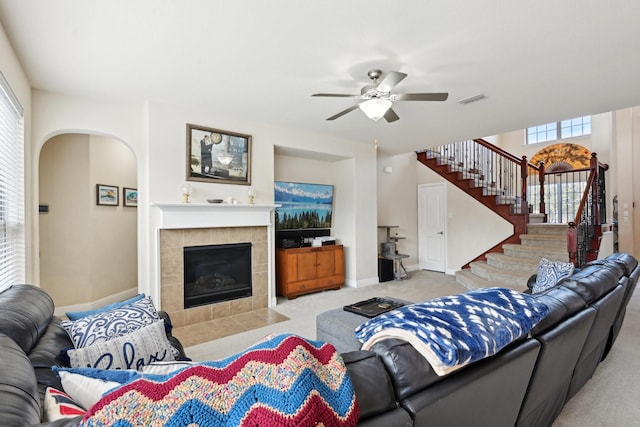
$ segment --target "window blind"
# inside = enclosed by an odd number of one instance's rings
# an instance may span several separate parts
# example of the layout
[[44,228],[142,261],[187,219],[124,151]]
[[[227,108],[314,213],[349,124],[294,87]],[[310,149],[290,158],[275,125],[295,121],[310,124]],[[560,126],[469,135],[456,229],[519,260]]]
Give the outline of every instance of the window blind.
[[24,125],[23,110],[5,78],[0,71],[0,291],[16,283],[23,283],[25,279],[25,232],[24,209]]

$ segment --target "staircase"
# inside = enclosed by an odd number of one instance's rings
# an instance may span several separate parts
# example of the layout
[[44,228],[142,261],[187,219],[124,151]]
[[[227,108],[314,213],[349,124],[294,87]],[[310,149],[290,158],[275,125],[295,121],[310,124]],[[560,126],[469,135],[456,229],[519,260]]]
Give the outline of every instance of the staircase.
[[[539,261],[543,257],[553,261],[573,262],[577,267],[597,258],[602,234],[602,225],[606,223],[605,194],[605,172],[609,166],[599,163],[596,153],[591,153],[589,167],[565,170],[550,169],[546,171],[543,161],[537,166],[527,162],[526,157],[519,158],[482,139],[474,139],[430,148],[417,153],[417,160],[512,224],[513,234],[478,256],[462,267],[456,274],[457,281],[471,289],[490,286],[499,286],[522,290],[526,289],[529,277],[536,272]],[[549,217],[545,206],[552,200],[544,194],[547,187],[560,188],[561,194],[556,194],[557,199],[575,208],[574,212],[567,211],[565,216],[556,215],[549,224],[542,222]],[[578,192],[571,190],[582,183],[585,189]],[[557,215],[562,209],[554,211]]]
[[[527,233],[527,223],[528,209],[524,208],[522,198],[518,191],[519,179],[520,160],[504,152],[499,153],[502,157],[497,161],[491,161],[490,168],[485,165],[487,160],[482,151],[486,151],[486,147],[481,147],[479,143],[491,145],[482,140],[475,140],[451,145],[443,149],[427,150],[417,153],[417,160],[425,165],[509,222],[513,225],[513,234],[497,244],[471,262],[485,259],[485,253],[500,252],[503,244],[520,244],[519,236]],[[510,176],[508,183],[504,176]],[[471,263],[462,267],[469,267]]]
[[521,291],[527,289],[527,282],[531,275],[536,273],[539,260],[544,257],[549,260],[568,262],[566,224],[542,224],[528,224],[527,233],[519,236],[521,243],[517,244],[510,243],[502,245],[502,253],[486,253],[486,261],[474,261],[469,264],[470,268],[456,272],[456,280],[467,288],[472,289],[495,286],[504,287]]
[[513,234],[471,261],[456,273],[456,280],[469,289],[494,286],[506,287],[517,290],[526,290],[529,277],[536,273],[540,258],[545,258],[555,261],[569,261],[567,246],[567,224],[542,224],[545,214],[529,215],[528,203],[525,191],[525,182],[531,172],[525,158],[520,159],[481,139],[477,139],[430,149],[417,153],[418,161],[425,165],[509,222],[513,225]]

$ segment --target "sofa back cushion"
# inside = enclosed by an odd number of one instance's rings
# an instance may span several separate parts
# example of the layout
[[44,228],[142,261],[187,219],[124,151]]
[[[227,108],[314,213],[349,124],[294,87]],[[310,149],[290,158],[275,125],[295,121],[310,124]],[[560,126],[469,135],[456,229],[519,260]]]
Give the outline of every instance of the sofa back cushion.
[[41,410],[35,375],[29,360],[23,351],[12,338],[0,333],[0,348],[2,352],[2,363],[0,363],[0,424],[4,426],[18,426],[38,424],[41,418]]
[[31,285],[20,284],[11,286],[0,294],[0,332],[11,338],[20,346],[24,353],[28,354],[46,330],[53,316],[54,310],[54,303],[48,294],[41,289]]
[[572,275],[561,280],[558,285],[568,288],[575,292],[583,298],[587,304],[590,304],[617,286],[619,279],[623,274],[621,267],[613,263],[607,263],[603,264],[595,264],[589,265]]
[[429,363],[409,342],[397,339],[388,339],[378,342],[372,346],[371,350],[379,355],[391,377],[396,394],[396,399],[400,401],[410,396],[434,383],[446,378],[446,376],[438,376],[434,371]]
[[595,263],[599,263],[602,261],[609,262],[613,262],[619,265],[622,269],[625,276],[629,276],[636,267],[638,265],[638,261],[630,254],[626,253],[614,253],[606,257],[604,260],[593,261]]
[[586,306],[585,300],[579,295],[571,289],[560,286],[551,288],[538,294],[534,294],[534,297],[549,308],[549,313],[535,326],[531,329],[531,334],[535,336],[541,332],[546,330],[561,321],[571,316]]

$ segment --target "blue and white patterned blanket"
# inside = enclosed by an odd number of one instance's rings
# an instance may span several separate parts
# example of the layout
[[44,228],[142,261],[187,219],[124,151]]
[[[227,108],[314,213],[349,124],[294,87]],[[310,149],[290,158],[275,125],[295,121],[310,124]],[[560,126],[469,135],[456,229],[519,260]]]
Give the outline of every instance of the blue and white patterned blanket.
[[470,363],[495,354],[510,343],[526,335],[549,311],[548,307],[530,295],[504,288],[484,288],[458,295],[448,296],[402,307],[371,319],[357,327],[355,331],[356,338],[363,343],[363,349],[370,349],[375,343],[388,338],[398,338],[409,342],[427,359],[436,374],[444,375]]

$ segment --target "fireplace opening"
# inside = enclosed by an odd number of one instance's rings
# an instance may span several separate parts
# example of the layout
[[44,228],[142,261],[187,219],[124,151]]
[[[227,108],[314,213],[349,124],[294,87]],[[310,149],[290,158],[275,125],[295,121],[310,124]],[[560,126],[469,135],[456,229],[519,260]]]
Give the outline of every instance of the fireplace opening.
[[183,251],[184,257],[184,308],[189,308],[214,303],[252,296],[251,243],[228,244],[184,247]]

